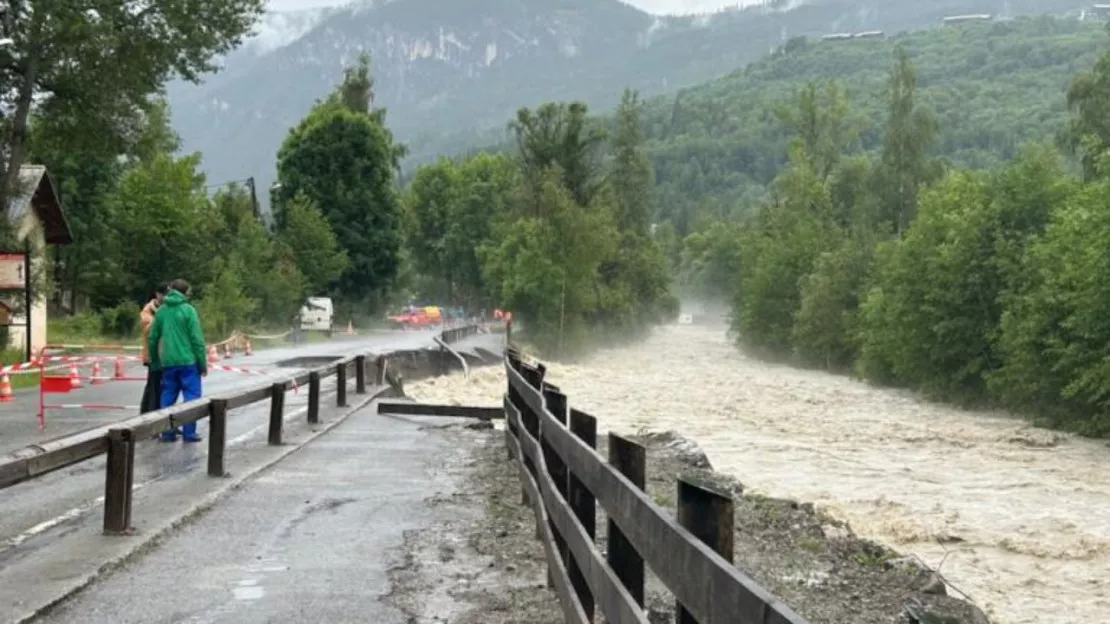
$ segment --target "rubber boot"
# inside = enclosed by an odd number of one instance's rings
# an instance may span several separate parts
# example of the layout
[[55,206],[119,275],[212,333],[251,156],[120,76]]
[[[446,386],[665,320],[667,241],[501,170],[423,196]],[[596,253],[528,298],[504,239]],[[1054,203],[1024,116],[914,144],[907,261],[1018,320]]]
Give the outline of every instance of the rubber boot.
[[190,443],[199,442],[203,439],[196,432],[196,422],[191,422],[183,425],[182,429],[183,431],[183,442]]

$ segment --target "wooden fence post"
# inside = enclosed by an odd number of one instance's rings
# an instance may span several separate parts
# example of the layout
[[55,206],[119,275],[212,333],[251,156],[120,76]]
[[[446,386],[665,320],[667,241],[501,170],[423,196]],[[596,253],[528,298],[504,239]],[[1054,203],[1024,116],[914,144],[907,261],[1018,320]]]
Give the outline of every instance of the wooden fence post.
[[[558,493],[563,499],[567,501],[567,469],[565,463],[550,446],[543,431],[540,427],[540,445],[547,471],[550,475]],[[577,591],[578,585],[576,580],[584,585],[584,579],[580,570],[570,556],[567,548],[565,539],[559,532],[553,521],[549,517],[548,522],[553,536],[555,545],[564,565],[568,570],[568,577]],[[567,398],[556,387],[549,384],[541,384],[542,396],[546,407],[564,427],[567,423]]]
[[[731,563],[733,562],[734,540],[734,503],[732,497],[695,484],[681,477],[677,480],[677,519],[679,524]],[[676,624],[697,624],[697,620],[676,600]],[[706,587],[707,598],[712,588]]]
[[109,429],[108,434],[108,441],[103,526],[103,532],[107,535],[121,535],[130,531],[134,457],[134,447],[133,432],[129,429]]
[[315,371],[309,372],[309,387],[307,413],[307,421],[311,424],[319,423],[320,374]]
[[271,389],[271,405],[268,435],[268,444],[275,446],[282,444],[284,413],[285,383],[274,383]]
[[[568,471],[568,501],[578,520],[584,527],[592,542],[596,543],[596,499],[572,471]],[[595,417],[571,408],[569,420],[570,431],[592,449],[596,449],[597,439],[597,422]],[[573,573],[571,578],[588,621],[593,622],[595,607],[594,597],[584,579],[579,571],[579,579],[583,583],[579,586]],[[578,571],[578,566],[574,565],[571,569]]]
[[366,393],[366,355],[359,355],[355,357],[356,372],[355,370],[356,384],[355,392],[360,395]]
[[[607,522],[608,547],[607,562],[640,607],[644,607],[645,586],[644,561],[613,520],[609,518]],[[646,476],[646,451],[644,447],[618,435],[609,433],[609,462],[614,468],[631,481],[633,485],[641,490],[645,490]]]
[[209,476],[221,477],[225,476],[224,458],[226,443],[226,425],[228,402],[224,399],[213,399],[210,403],[209,426],[209,443],[207,469]]
[[347,396],[347,363],[342,363],[337,365],[336,370],[336,407],[347,407],[346,394]]

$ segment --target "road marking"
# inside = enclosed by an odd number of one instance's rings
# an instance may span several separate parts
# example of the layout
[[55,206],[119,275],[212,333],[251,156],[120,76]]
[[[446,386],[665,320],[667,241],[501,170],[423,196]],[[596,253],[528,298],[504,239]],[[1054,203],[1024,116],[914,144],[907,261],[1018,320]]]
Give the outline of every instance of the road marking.
[[[68,521],[76,519],[85,513],[102,504],[105,496],[99,496],[48,520],[39,523],[12,537],[6,539],[0,543],[0,553],[17,547],[28,540]],[[268,428],[268,423],[258,426],[228,441],[228,446],[235,446],[244,442],[262,430]],[[287,421],[307,412],[307,405],[285,415],[282,421]],[[156,477],[146,481],[134,484],[132,490],[133,492],[161,478]],[[321,399],[335,395],[334,391],[326,393],[321,393]]]

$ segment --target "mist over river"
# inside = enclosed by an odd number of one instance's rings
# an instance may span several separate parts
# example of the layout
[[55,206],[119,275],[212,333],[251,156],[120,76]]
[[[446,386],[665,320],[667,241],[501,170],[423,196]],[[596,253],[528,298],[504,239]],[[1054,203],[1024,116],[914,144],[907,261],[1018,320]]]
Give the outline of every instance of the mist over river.
[[[1036,428],[1002,414],[970,412],[922,400],[908,392],[877,388],[840,376],[767,363],[744,355],[729,342],[722,327],[670,326],[657,329],[649,340],[623,348],[603,350],[577,365],[548,364],[548,379],[566,392],[572,405],[596,416],[603,431],[675,430],[698,441],[717,470],[730,473],[755,492],[810,502],[852,525],[857,533],[924,560],[1001,624],[1066,624],[1110,621],[1110,449],[1105,443]],[[504,391],[504,372],[496,367],[474,370],[469,381],[460,374],[413,384],[408,393],[425,401],[499,405]]]

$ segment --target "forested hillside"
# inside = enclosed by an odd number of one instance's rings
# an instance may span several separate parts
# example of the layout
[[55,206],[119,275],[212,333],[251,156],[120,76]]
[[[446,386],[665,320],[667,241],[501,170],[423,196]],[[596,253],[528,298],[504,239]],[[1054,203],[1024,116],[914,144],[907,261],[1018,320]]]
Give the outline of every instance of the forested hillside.
[[[689,295],[727,297],[732,306],[732,327],[743,348],[810,366],[850,372],[878,383],[909,387],[933,397],[964,403],[1003,406],[1057,426],[1097,435],[1110,433],[1109,327],[1105,321],[1110,184],[1110,55],[1105,34],[1087,25],[1044,18],[903,36],[894,42],[794,43],[773,57],[729,78],[679,97],[669,120],[657,102],[651,127],[661,193],[659,241],[679,267],[679,282]],[[676,236],[674,226],[691,228],[685,237]]]
[[1090,66],[1107,39],[1102,23],[1044,16],[1003,22],[977,23],[906,33],[884,39],[837,40],[793,39],[773,54],[716,81],[648,102],[645,121],[649,149],[658,181],[658,219],[670,219],[681,236],[689,232],[699,211],[718,216],[745,209],[767,194],[768,185],[787,160],[788,133],[775,112],[806,81],[837,80],[851,103],[853,119],[862,129],[849,151],[874,151],[881,145],[887,105],[884,93],[890,59],[895,47],[902,47],[918,71],[918,102],[936,115],[940,132],[929,152],[963,166],[978,168],[994,166],[1014,156],[1021,145],[1031,140],[1052,139],[1067,121],[1065,88],[1074,73]]

